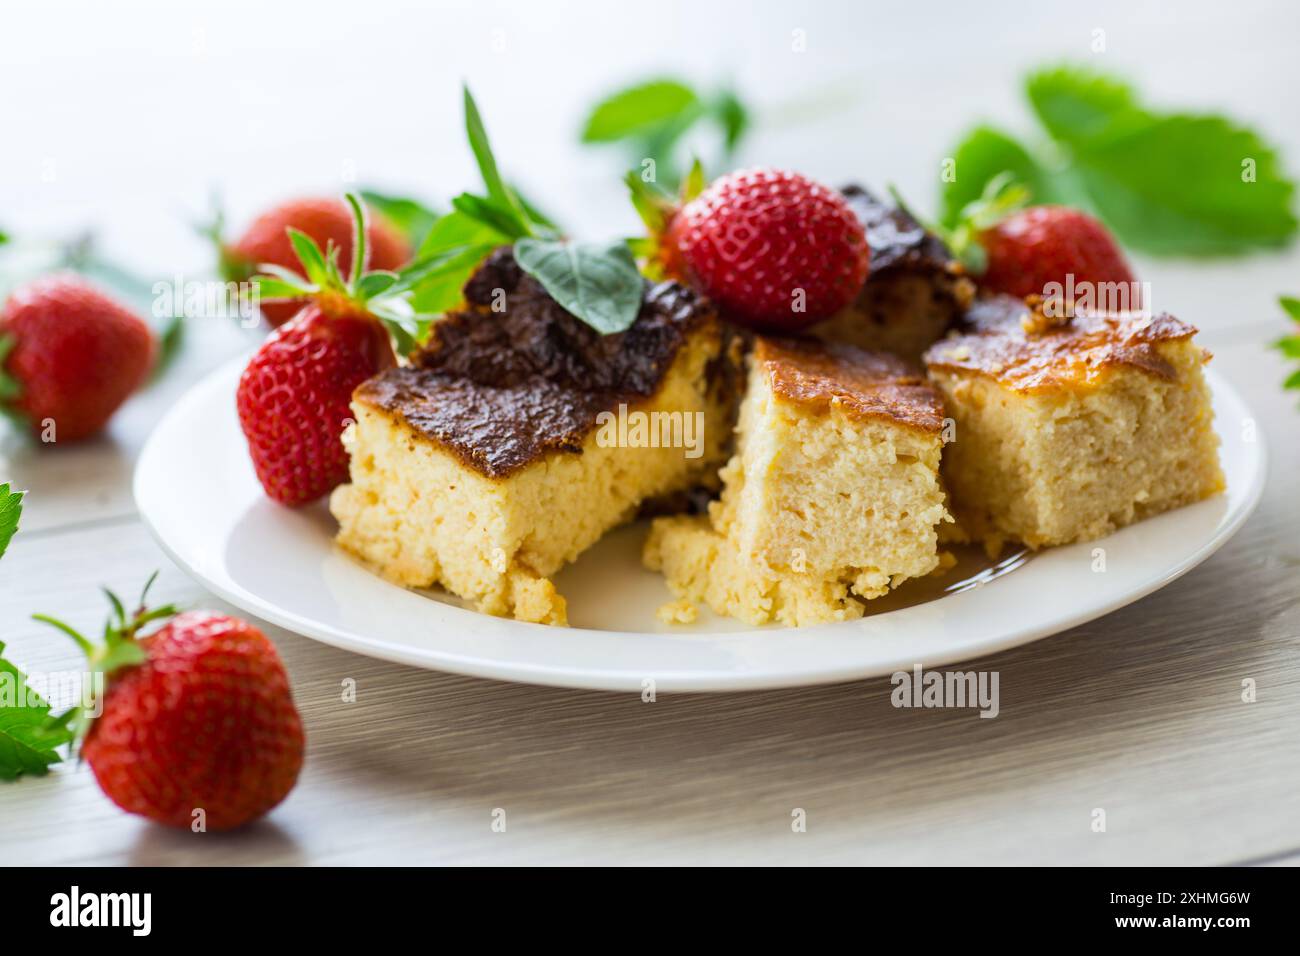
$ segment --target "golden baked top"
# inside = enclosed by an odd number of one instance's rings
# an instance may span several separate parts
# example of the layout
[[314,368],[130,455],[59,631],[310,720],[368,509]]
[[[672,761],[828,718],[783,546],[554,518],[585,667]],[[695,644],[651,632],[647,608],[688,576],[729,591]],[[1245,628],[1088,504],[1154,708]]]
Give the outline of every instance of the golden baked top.
[[826,411],[834,403],[853,417],[861,419],[882,419],[937,434],[943,427],[943,408],[938,393],[916,370],[892,354],[869,351],[842,343],[828,343],[812,340],[757,337],[754,344],[753,361],[763,366],[774,395],[817,411]]
[[996,296],[977,302],[963,319],[964,330],[934,344],[924,356],[928,368],[983,374],[1021,393],[1097,385],[1106,372],[1122,365],[1159,377],[1172,380],[1176,371],[1158,350],[1161,343],[1191,338],[1196,328],[1165,313],[1155,315],[1133,312],[1102,313],[1077,311],[1061,324],[1031,321],[1031,305],[1011,296]]
[[418,433],[447,447],[465,462],[489,477],[505,477],[553,450],[577,451],[601,412],[654,395],[682,344],[694,329],[717,322],[713,307],[686,287],[673,282],[647,284],[640,314],[629,330],[605,336],[568,313],[517,265],[509,246],[491,254],[464,287],[467,309],[449,314],[435,325],[428,345],[414,357],[412,366],[390,369],[358,386],[353,398],[399,418]]

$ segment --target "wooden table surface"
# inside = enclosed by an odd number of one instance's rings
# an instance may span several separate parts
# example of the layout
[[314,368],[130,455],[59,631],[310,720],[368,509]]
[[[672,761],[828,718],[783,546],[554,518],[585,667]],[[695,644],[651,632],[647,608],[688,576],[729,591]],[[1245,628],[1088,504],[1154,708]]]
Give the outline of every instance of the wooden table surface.
[[[514,685],[422,671],[356,656],[268,626],[285,659],[309,737],[306,771],[289,799],[262,823],[234,835],[173,833],[121,813],[100,794],[87,768],[65,763],[47,777],[0,787],[0,863],[672,863],[1231,863],[1300,861],[1300,760],[1300,516],[1295,503],[1299,409],[1278,387],[1283,364],[1263,347],[1260,325],[1209,335],[1217,366],[1246,396],[1270,441],[1271,475],[1259,512],[1216,556],[1164,590],[1096,622],[977,663],[1001,674],[1001,714],[989,721],[968,710],[893,709],[888,680],[737,695],[621,695]],[[158,567],[157,596],[192,606],[224,607],[169,562],[136,516],[128,487],[132,461],[150,426],[202,370],[249,343],[230,329],[210,325],[200,329],[179,368],[129,405],[108,438],[77,448],[37,449],[7,440],[4,476],[31,491],[22,529],[0,567],[0,634],[19,665],[39,671],[78,667],[77,653],[67,640],[27,618],[40,609],[89,626],[102,619],[101,582],[128,592]],[[342,681],[356,680],[356,702],[342,701]],[[1245,677],[1258,687],[1253,704],[1240,698]],[[791,830],[796,808],[806,812],[806,833]],[[1106,833],[1091,828],[1097,807],[1106,810]],[[492,829],[504,810],[505,832]]]

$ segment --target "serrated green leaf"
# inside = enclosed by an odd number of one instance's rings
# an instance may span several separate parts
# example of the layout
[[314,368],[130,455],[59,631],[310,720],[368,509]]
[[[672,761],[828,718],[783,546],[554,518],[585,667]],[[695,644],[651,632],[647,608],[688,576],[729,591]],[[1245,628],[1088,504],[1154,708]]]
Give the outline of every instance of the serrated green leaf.
[[942,189],[940,223],[948,228],[957,225],[967,205],[981,198],[990,181],[1005,172],[1027,188],[1033,202],[1040,203],[1056,201],[1057,193],[1044,167],[1018,142],[1007,134],[988,126],[977,126],[968,133],[951,153],[953,163],[951,180],[944,183]]
[[587,143],[608,142],[643,136],[653,129],[689,114],[692,121],[699,115],[701,104],[698,94],[686,83],[673,79],[656,79],[623,89],[600,101],[591,111],[585,123],[581,136],[582,141]]
[[[1289,296],[1279,296],[1279,302],[1282,307],[1293,320],[1300,322],[1300,298]],[[0,362],[4,359],[0,354]]]
[[1031,106],[1051,136],[1060,141],[1074,145],[1091,143],[1142,126],[1150,121],[1150,116],[1139,106],[1130,87],[1115,79],[1081,68],[1063,66],[1036,71],[1026,79],[1025,90]]
[[[1241,252],[1254,247],[1281,245],[1294,236],[1298,222],[1290,209],[1294,186],[1283,174],[1276,154],[1249,130],[1220,117],[1175,115],[1154,119],[1144,127],[1109,136],[1075,151],[1075,163],[1080,177],[1098,213],[1127,245],[1157,254],[1205,255]],[[1253,182],[1243,178],[1243,161],[1253,161]]]
[[[28,686],[26,676],[14,665],[0,656],[0,780],[14,780],[23,775],[44,775],[49,767],[62,759],[55,749],[71,740],[71,735],[66,729],[50,723],[48,703]],[[0,642],[0,655],[5,649]]]
[[522,269],[541,283],[551,297],[573,315],[603,334],[622,332],[635,323],[644,297],[644,281],[637,268],[631,252],[623,240],[606,243],[585,243],[553,240],[521,239],[515,243],[515,258]]
[[25,493],[21,491],[12,491],[8,482],[0,484],[0,558],[4,555],[11,540],[18,529],[22,511],[22,503]]

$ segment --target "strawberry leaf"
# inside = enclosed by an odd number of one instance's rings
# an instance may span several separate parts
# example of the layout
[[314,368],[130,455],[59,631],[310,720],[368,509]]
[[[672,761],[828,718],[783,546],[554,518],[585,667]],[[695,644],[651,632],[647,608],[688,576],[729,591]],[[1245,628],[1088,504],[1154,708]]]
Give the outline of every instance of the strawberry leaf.
[[[1280,296],[1279,303],[1291,319],[1300,322],[1300,298],[1289,296]],[[0,353],[0,361],[4,358]]]
[[631,200],[639,216],[651,234],[656,236],[663,232],[674,207],[671,197],[654,183],[646,181],[638,171],[630,170],[625,176],[624,180],[628,187]]
[[585,122],[581,137],[584,143],[612,142],[644,134],[665,123],[688,113],[693,117],[700,106],[700,98],[694,90],[682,82],[670,79],[656,79],[620,90],[595,105]]
[[313,238],[293,227],[287,227],[286,231],[296,254],[304,269],[309,281],[320,288],[329,284],[329,269],[326,256]]
[[8,482],[0,484],[0,558],[4,555],[11,540],[18,529],[22,511],[22,503],[25,493],[20,491],[12,491]]
[[[72,736],[68,729],[51,720],[48,703],[28,685],[26,675],[10,662],[0,656],[0,780],[14,780],[23,775],[45,775],[50,766],[62,760],[56,748],[70,741]],[[4,644],[0,641],[0,655],[4,652]]]

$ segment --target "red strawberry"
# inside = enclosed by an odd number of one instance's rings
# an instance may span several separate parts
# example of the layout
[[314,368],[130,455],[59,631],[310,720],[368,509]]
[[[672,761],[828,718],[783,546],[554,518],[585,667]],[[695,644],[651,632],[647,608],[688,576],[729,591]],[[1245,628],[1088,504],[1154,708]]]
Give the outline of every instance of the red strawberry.
[[75,638],[107,680],[100,715],[85,729],[86,713],[77,710],[65,715],[84,737],[80,749],[102,790],[121,808],[169,826],[197,829],[199,819],[208,830],[228,830],[260,817],[281,802],[295,785],[304,757],[303,728],[283,666],[274,646],[260,631],[242,620],[209,611],[182,612],[150,635],[137,636],[145,624],[177,613],[171,606],[148,610],[142,602],[129,621],[120,601],[108,591],[115,610],[105,630],[105,644],[97,648],[67,625],[37,614]]
[[863,226],[839,193],[796,173],[769,169],[753,169],[733,173],[719,179],[673,214],[661,244],[667,270],[688,280],[715,301],[729,317],[749,326],[792,330],[802,328],[837,311],[856,296],[867,276],[869,253]]
[[349,406],[352,391],[365,380],[396,363],[386,330],[369,315],[327,315],[316,304],[308,304],[290,322],[275,330],[257,351],[241,376],[237,393],[238,413],[257,475],[269,497],[290,507],[314,501],[348,478],[348,457],[339,437],[351,415]]
[[1046,295],[1045,288],[1051,283],[1067,284],[1067,274],[1073,274],[1073,285],[1134,282],[1134,275],[1111,234],[1100,222],[1079,210],[1061,206],[1035,206],[1013,214],[980,233],[978,238],[987,256],[987,267],[979,281],[984,288],[1021,297],[1034,294]]
[[411,313],[406,285],[394,272],[362,273],[366,242],[365,214],[358,198],[350,193],[345,198],[353,210],[354,242],[361,252],[346,280],[338,270],[338,246],[323,252],[309,236],[290,228],[291,239],[307,279],[299,280],[294,272],[272,267],[274,275],[256,277],[263,298],[299,298],[309,301],[292,321],[274,331],[253,356],[239,382],[236,406],[255,470],[269,498],[293,507],[315,500],[346,479],[348,458],[339,438],[350,417],[350,397],[357,385],[396,362],[390,335],[405,355],[413,347],[427,320]]
[[[340,262],[344,273],[351,270],[353,242],[353,220],[347,205],[338,199],[320,198],[303,198],[282,203],[261,214],[235,242],[222,246],[220,255],[223,275],[229,281],[240,281],[249,277],[264,263],[302,273],[299,264],[286,230],[292,228],[310,236],[322,249],[333,243],[340,251]],[[411,251],[403,236],[384,220],[375,217],[371,220],[367,235],[369,259],[362,267],[377,270],[397,270],[409,260]],[[261,307],[262,314],[273,327],[284,324],[295,315],[301,303],[290,301],[266,302]]]
[[76,441],[99,432],[126,398],[142,384],[155,358],[156,342],[144,320],[82,279],[66,273],[42,277],[13,291],[0,316],[0,401],[21,415],[38,436],[47,433],[47,422],[52,422],[54,441]]

